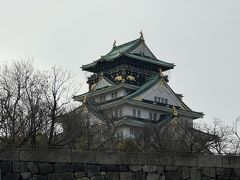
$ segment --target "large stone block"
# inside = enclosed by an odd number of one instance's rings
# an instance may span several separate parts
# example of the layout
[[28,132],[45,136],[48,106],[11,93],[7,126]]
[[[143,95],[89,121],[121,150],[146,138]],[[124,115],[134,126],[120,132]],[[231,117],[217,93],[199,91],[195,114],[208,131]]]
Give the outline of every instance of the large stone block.
[[146,163],[150,164],[166,166],[197,166],[197,156],[190,154],[183,154],[179,153],[179,154],[167,152],[163,152],[165,153],[149,153],[147,157],[148,157],[148,162]]
[[137,172],[133,175],[132,179],[135,180],[146,180],[146,173],[142,172]]
[[3,180],[19,180],[20,176],[20,174],[16,173],[9,173],[11,174],[7,174],[7,175],[3,177]]
[[11,161],[9,160],[15,161],[19,161],[20,159],[20,153],[18,149],[0,149],[0,159],[4,161],[6,160],[7,161]]
[[211,155],[213,156],[207,155],[203,155],[199,156],[197,161],[198,163],[198,167],[222,167],[222,157],[218,156]]
[[39,166],[40,174],[45,175],[50,173],[53,172],[53,169],[51,164],[49,163],[39,163],[38,166]]
[[15,162],[13,163],[14,167],[14,172],[27,172],[28,170],[27,166],[26,166],[25,162]]
[[167,173],[166,171],[165,178],[168,180],[182,180],[182,176],[180,172],[176,171],[168,171]]
[[119,180],[120,177],[119,172],[107,172],[107,175],[106,173],[107,180]]
[[96,152],[96,163],[99,164],[121,164],[121,155],[120,153],[106,152]]
[[56,173],[48,174],[47,177],[48,180],[74,180],[72,173],[68,172],[64,172],[66,173]]
[[159,174],[149,173],[148,173],[146,177],[146,180],[159,180],[160,175]]
[[91,180],[105,180],[105,177],[100,175],[95,176],[91,177]]
[[[62,180],[76,180],[73,178],[73,174],[70,172],[67,172],[63,173],[59,173],[61,174]],[[61,180],[60,178],[59,180]]]
[[119,172],[125,172],[129,171],[129,167],[126,165],[119,165]]
[[1,174],[5,175],[6,174],[14,172],[13,171],[13,166],[12,162],[0,162],[0,164]]
[[157,173],[159,174],[163,174],[164,172],[164,166],[157,166]]
[[183,167],[181,168],[182,172],[182,178],[184,179],[188,179],[190,176],[190,172],[188,167]]
[[[214,178],[204,176],[200,179],[203,180],[217,180]],[[225,177],[224,180],[226,180]],[[217,179],[219,180],[219,178]]]
[[147,164],[162,165],[170,165],[172,163],[174,162],[171,162],[172,160],[172,158],[169,153],[148,153],[147,156]]
[[190,168],[190,178],[194,180],[201,180],[201,169],[196,167],[192,167],[194,168]]
[[74,175],[76,178],[79,178],[87,176],[86,175],[84,171],[79,171],[81,172],[75,172]]
[[106,172],[105,171],[101,171],[100,174],[100,175],[105,176],[106,174]]
[[229,168],[239,168],[240,166],[240,157],[236,156],[224,156],[222,159],[222,167]]
[[221,176],[225,175],[224,174],[224,168],[217,168],[215,169],[216,171],[216,175]]
[[46,180],[46,177],[42,175],[34,175],[32,179],[35,180]]
[[125,153],[122,153],[122,164],[132,165],[136,165],[136,164],[140,165],[147,164],[147,155],[142,153],[127,152],[123,152]]
[[177,166],[166,166],[165,170],[166,168],[166,171],[178,171],[179,167]]
[[142,166],[140,165],[131,165],[130,164],[129,169],[134,172],[142,171]]
[[24,180],[31,178],[31,173],[29,172],[24,172],[22,173],[21,174],[21,178]]
[[216,173],[215,168],[211,168],[207,167],[209,168],[202,168],[202,174],[205,176],[210,177],[214,177],[212,178],[216,177]]
[[23,161],[31,161],[48,162],[71,162],[71,155],[70,150],[63,150],[59,149],[61,150],[22,150],[20,153],[20,160]]
[[240,168],[234,168],[234,171],[237,177],[238,176],[240,179]]
[[85,170],[85,166],[83,164],[79,163],[72,163],[71,166],[71,171],[75,172],[84,171]]
[[116,165],[100,165],[101,172],[102,171],[110,172],[113,171],[118,171],[119,167]]
[[153,165],[144,165],[143,167],[143,171],[148,173],[155,172],[157,170],[157,166]]
[[55,172],[66,172],[70,170],[70,164],[68,163],[55,163],[54,168],[55,166]]
[[225,175],[231,176],[235,175],[235,173],[234,168],[224,168],[224,175],[227,176]]
[[197,166],[197,156],[190,154],[183,154],[179,153],[179,154],[167,152],[162,152],[164,153],[149,153],[147,157],[148,157],[147,163],[150,164],[166,166]]
[[81,178],[77,178],[77,180],[91,180],[87,177],[83,177]]
[[190,167],[193,166],[197,166],[197,158],[199,158],[195,155],[188,153],[190,154],[182,153],[177,153],[179,154],[175,154],[173,155],[174,161],[173,161],[175,166],[186,166]]
[[87,165],[86,170],[87,168],[87,176],[90,177],[98,175],[100,175],[100,166],[98,165]]
[[34,175],[39,173],[39,170],[37,164],[34,162],[27,162],[26,164],[28,168],[32,175],[33,174]]
[[[233,178],[219,175],[219,177],[218,175],[216,179],[219,180],[235,180],[233,176]],[[208,178],[212,180],[216,180],[213,178],[207,177]],[[206,180],[206,177],[203,178],[204,179]],[[238,180],[237,178],[236,180]]]
[[120,175],[120,180],[132,180],[132,176],[134,175],[130,172],[121,172]]
[[159,178],[159,180],[166,180],[165,175],[161,175]]
[[96,163],[96,156],[95,152],[88,152],[76,151],[72,151],[71,156],[71,158],[72,162],[85,163],[90,163],[92,164]]

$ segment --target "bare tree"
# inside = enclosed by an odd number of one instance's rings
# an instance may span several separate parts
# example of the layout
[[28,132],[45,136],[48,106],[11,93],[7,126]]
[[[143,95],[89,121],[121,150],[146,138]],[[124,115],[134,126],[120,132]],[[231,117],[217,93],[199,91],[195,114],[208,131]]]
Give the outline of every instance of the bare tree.
[[215,140],[217,136],[215,136],[206,132],[192,128],[186,127],[181,122],[177,117],[169,116],[166,120],[157,123],[153,122],[145,126],[140,136],[136,137],[136,142],[141,151],[148,152],[155,151],[159,152],[164,151],[178,152],[193,153],[211,153],[209,149]]
[[235,122],[234,122],[232,126],[228,125],[223,125],[225,124],[221,121],[217,119],[215,119],[212,125],[206,124],[206,123],[199,125],[199,124],[195,127],[202,131],[212,135],[217,138],[212,139],[212,141],[210,141],[207,148],[212,152],[216,154],[225,155],[239,155],[240,153],[240,146],[239,148],[240,143],[239,134],[237,130],[237,126],[239,121],[239,118],[237,118]]
[[54,145],[67,147],[71,148],[84,149],[86,149],[86,140],[88,128],[88,124],[87,119],[84,112],[83,113],[82,107],[78,107],[70,110],[69,111],[69,112],[64,114],[59,120],[58,118],[58,123],[60,123],[62,128],[63,128],[63,132],[62,133],[58,135],[57,141]]
[[42,119],[41,115],[43,110],[39,110],[43,107],[39,104],[43,104],[41,98],[42,92],[41,94],[40,85],[42,80],[42,76],[40,72],[36,73],[33,67],[29,61],[20,61],[12,64],[11,66],[7,65],[3,65],[0,72],[0,98],[1,130],[1,134],[4,139],[9,141],[10,144],[18,143],[19,144],[23,144],[30,139],[34,145],[37,130],[41,125]]
[[48,146],[53,146],[56,142],[54,138],[56,137],[58,133],[58,129],[56,129],[56,127],[57,119],[61,117],[62,115],[68,111],[68,106],[72,100],[72,98],[78,90],[77,86],[76,85],[73,80],[73,77],[70,71],[63,70],[62,68],[57,67],[53,67],[51,71],[47,72],[46,73],[45,85],[42,86],[42,90],[44,94],[45,101],[45,105],[47,110],[47,114],[49,119],[46,122],[47,131],[48,135]]
[[[44,141],[50,146],[54,145],[56,142],[58,134],[61,128],[57,128],[57,119],[69,110],[68,107],[70,104],[72,97],[77,90],[72,78],[71,73],[60,68],[55,67],[50,71],[41,71],[34,69],[30,61],[18,61],[9,65],[7,64],[1,66],[0,73],[0,142],[2,143],[21,146],[26,145],[30,145],[35,146],[40,143],[41,145],[45,144]],[[37,141],[38,138],[42,139],[43,142]]]
[[98,104],[91,101],[91,98],[85,100],[85,102],[82,107],[86,111],[82,114],[84,114],[86,129],[85,133],[86,141],[86,146],[85,146],[87,150],[113,149],[115,145],[118,138],[117,139],[116,132],[118,125],[119,127],[119,122],[123,119],[122,114],[122,105],[104,110],[99,110],[98,108]]

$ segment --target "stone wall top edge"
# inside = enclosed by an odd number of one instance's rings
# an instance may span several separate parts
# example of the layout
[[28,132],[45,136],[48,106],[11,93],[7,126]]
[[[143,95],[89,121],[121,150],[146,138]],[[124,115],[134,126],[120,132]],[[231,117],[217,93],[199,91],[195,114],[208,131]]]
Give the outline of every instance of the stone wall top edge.
[[97,164],[133,164],[144,165],[148,164],[161,165],[191,166],[206,167],[204,166],[213,167],[230,167],[234,168],[236,167],[240,167],[240,156],[228,156],[206,155],[197,154],[175,153],[166,152],[160,153],[150,153],[128,152],[113,152],[91,151],[67,150],[68,149],[54,150],[21,150],[16,150],[0,151],[0,161],[26,161],[49,162],[61,162],[72,163]]

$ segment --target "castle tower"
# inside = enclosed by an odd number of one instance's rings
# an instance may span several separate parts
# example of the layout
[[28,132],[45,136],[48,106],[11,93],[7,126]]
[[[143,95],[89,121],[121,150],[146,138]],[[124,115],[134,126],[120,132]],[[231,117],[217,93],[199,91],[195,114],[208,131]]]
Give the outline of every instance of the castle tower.
[[82,102],[88,105],[89,111],[91,114],[90,118],[91,124],[102,123],[104,122],[104,117],[97,112],[104,111],[111,112],[111,117],[116,119],[117,128],[116,135],[126,138],[134,138],[141,132],[141,128],[148,124],[163,125],[178,117],[177,119],[186,127],[191,128],[193,127],[193,120],[203,117],[203,113],[197,112],[190,109],[182,100],[182,95],[175,93],[168,84],[168,77],[164,75],[168,70],[173,69],[175,65],[158,59],[156,57],[147,46],[142,33],[138,39],[117,46],[115,40],[111,51],[97,60],[89,64],[82,66],[82,70],[87,71],[92,73],[87,82],[89,86],[89,90],[87,93],[80,95],[74,97],[74,100]]

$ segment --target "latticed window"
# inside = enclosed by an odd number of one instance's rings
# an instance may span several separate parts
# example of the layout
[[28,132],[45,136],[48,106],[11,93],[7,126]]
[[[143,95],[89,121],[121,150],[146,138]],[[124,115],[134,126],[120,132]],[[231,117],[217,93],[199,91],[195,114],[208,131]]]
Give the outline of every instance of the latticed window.
[[152,120],[153,118],[152,112],[149,112],[149,119]]
[[154,120],[157,120],[157,115],[158,114],[154,113],[154,118],[153,116]]
[[141,115],[141,111],[139,110],[137,110],[137,117],[139,117],[140,119]]
[[160,97],[155,96],[154,99],[155,102],[168,104],[168,99]]
[[133,128],[130,128],[130,134],[133,135],[134,133],[134,132]]
[[102,96],[100,96],[100,102],[102,102],[106,100],[106,96],[104,95]]
[[136,109],[133,109],[132,112],[133,117],[136,117]]
[[168,104],[168,99],[165,99],[165,104]]

